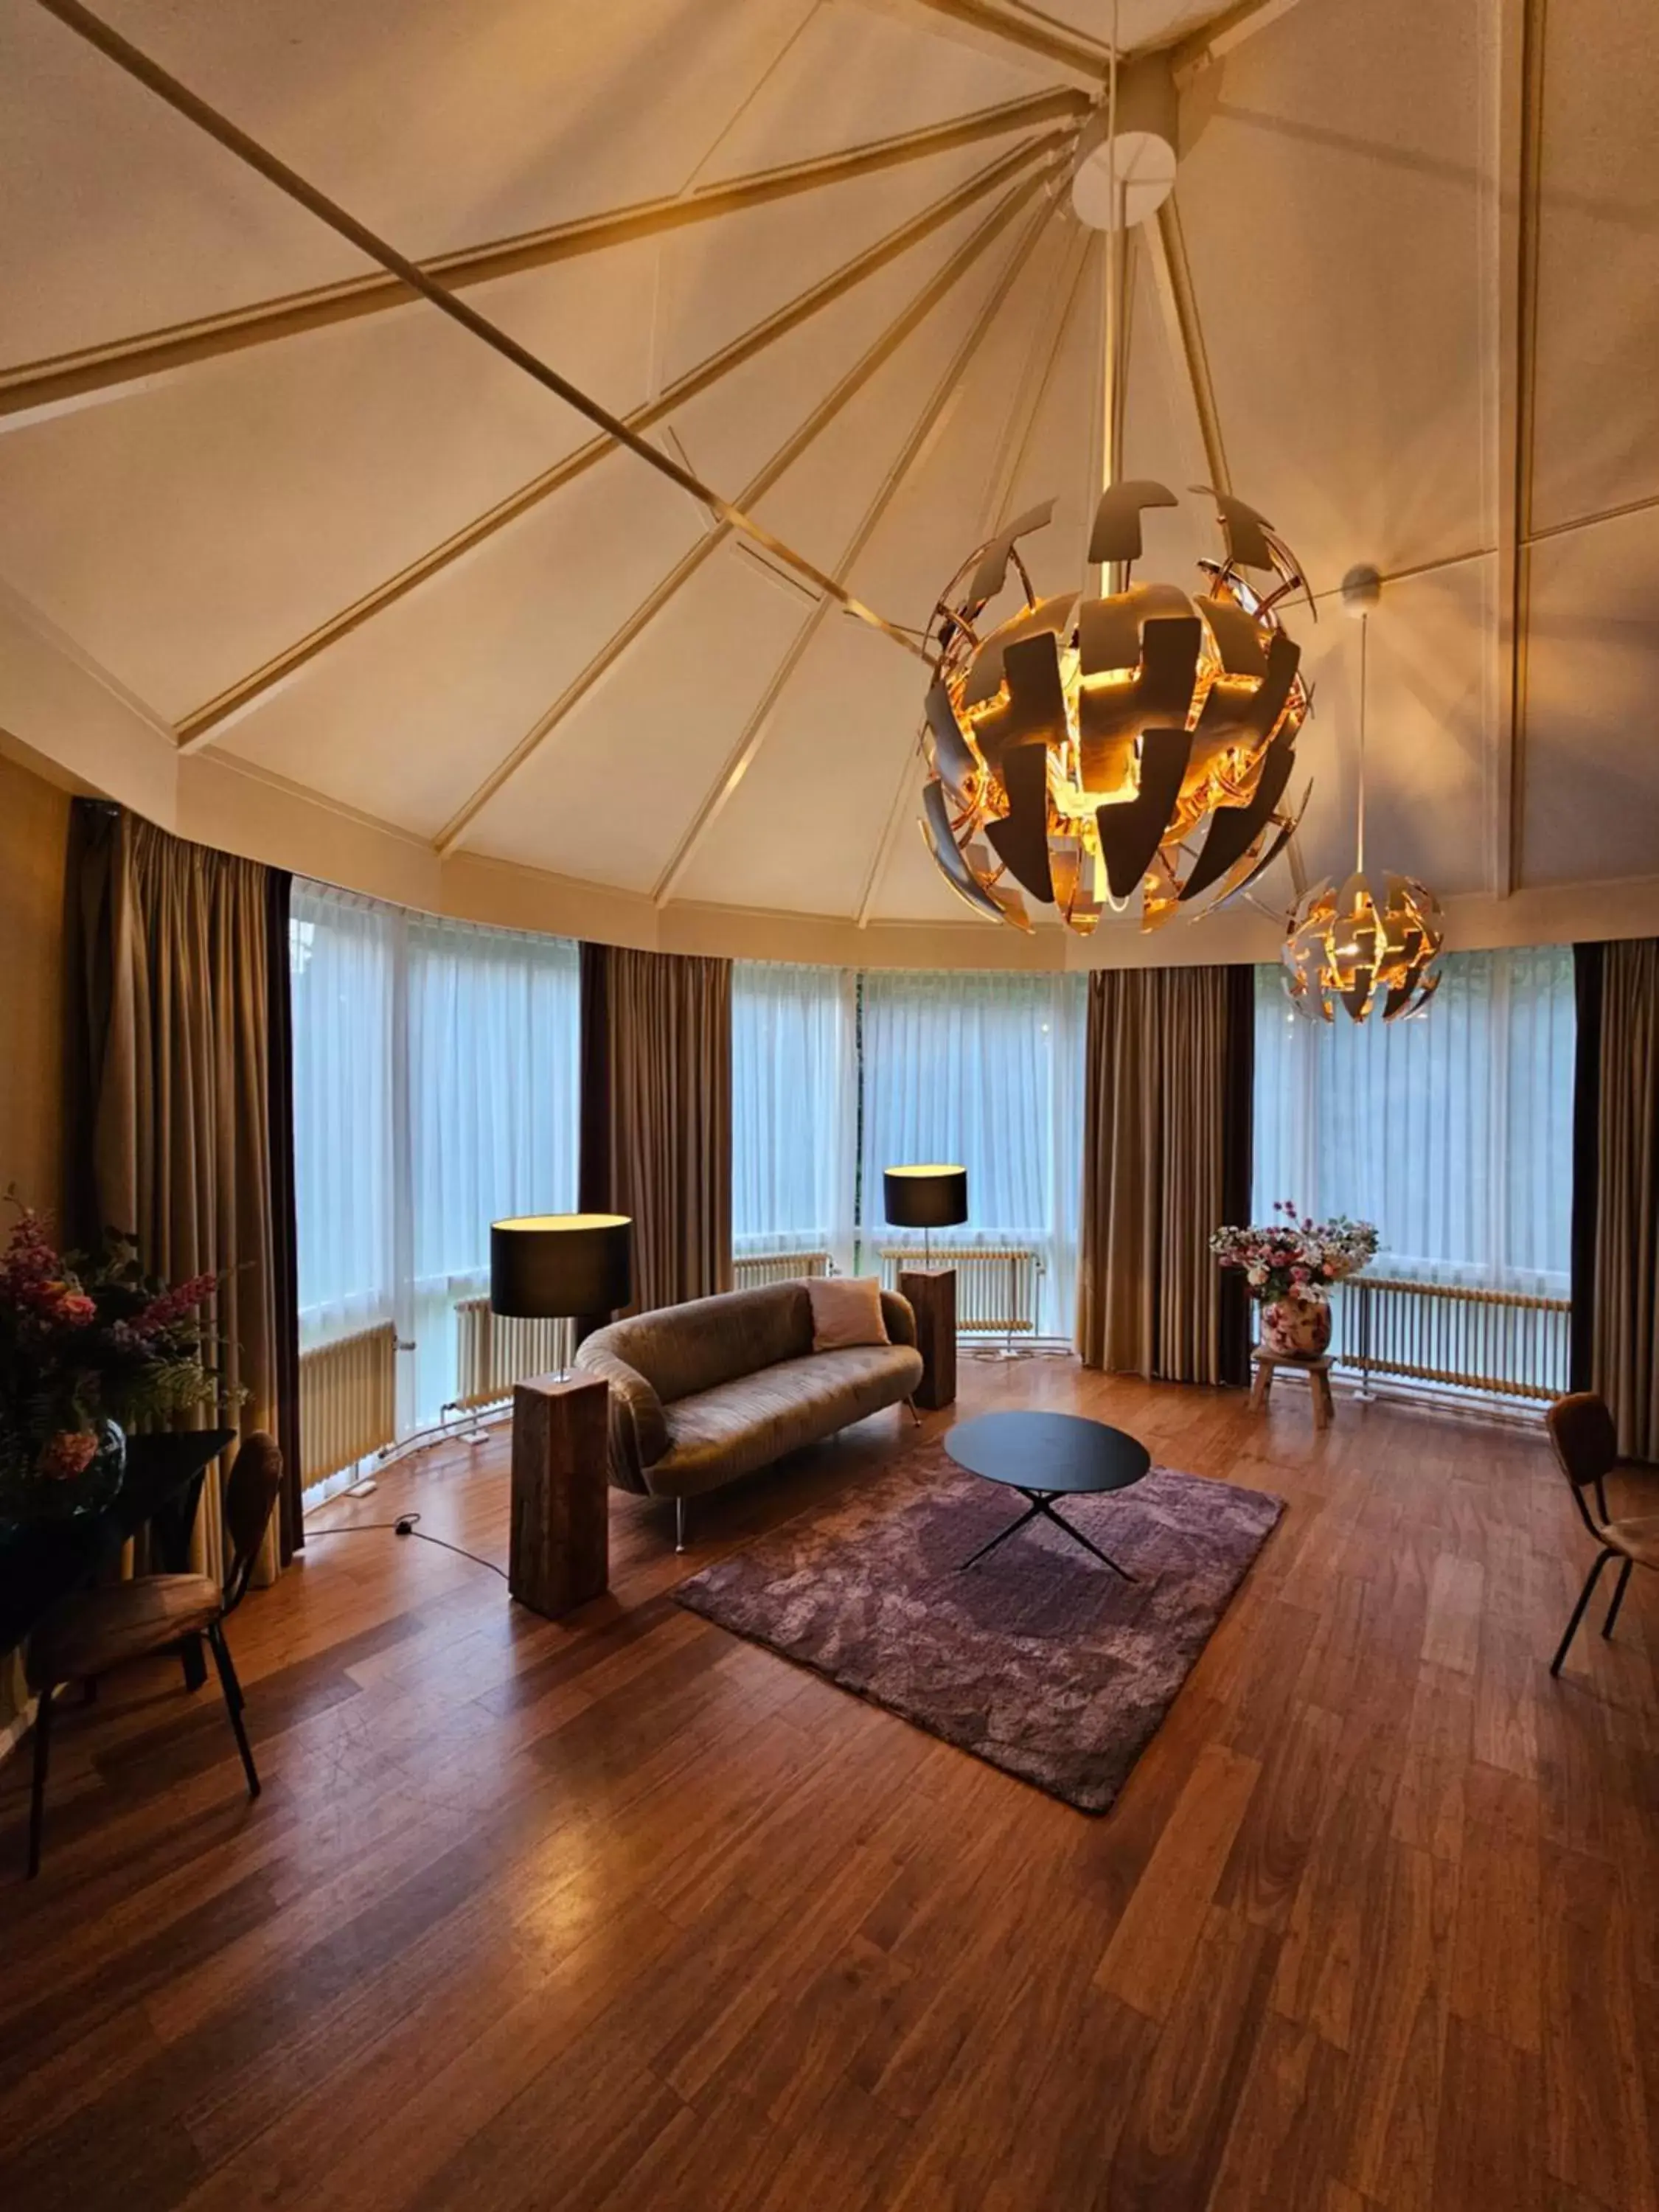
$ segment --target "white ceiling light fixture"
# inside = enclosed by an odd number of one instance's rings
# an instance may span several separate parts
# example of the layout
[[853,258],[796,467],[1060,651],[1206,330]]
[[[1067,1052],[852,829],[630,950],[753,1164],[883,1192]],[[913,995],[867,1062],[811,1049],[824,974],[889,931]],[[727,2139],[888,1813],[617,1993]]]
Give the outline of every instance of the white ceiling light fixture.
[[1155,215],[1173,190],[1177,166],[1177,94],[1168,51],[1131,59],[1117,74],[1115,101],[1109,97],[1081,134],[1072,179],[1072,204],[1078,220],[1094,230],[1133,229]]
[[1380,879],[1367,872],[1365,843],[1365,769],[1369,619],[1381,597],[1381,579],[1376,568],[1358,566],[1345,576],[1341,588],[1344,607],[1360,623],[1360,665],[1355,870],[1339,890],[1329,879],[1309,891],[1291,912],[1284,952],[1287,991],[1294,1006],[1330,1023],[1339,1001],[1357,1024],[1377,1011],[1385,1022],[1422,1012],[1438,988],[1444,922],[1435,895],[1416,878],[1385,871]]

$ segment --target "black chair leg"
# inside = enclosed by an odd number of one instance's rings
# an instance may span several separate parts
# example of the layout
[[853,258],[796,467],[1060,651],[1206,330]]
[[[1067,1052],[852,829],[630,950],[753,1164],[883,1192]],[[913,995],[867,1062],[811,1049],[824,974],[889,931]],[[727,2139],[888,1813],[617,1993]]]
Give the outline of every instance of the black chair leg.
[[202,1650],[202,1639],[199,1635],[191,1634],[181,1639],[179,1648],[186,1689],[192,1692],[203,1686],[206,1680],[207,1669]]
[[1550,1666],[1551,1675],[1559,1675],[1571,1643],[1607,1562],[1616,1555],[1610,1550],[1603,1548],[1589,1571],[1570,1621]]
[[207,1632],[207,1640],[215,1662],[245,1772],[251,1799],[258,1797],[261,1787],[242,1717],[244,1700],[221,1626],[216,1625]]
[[27,1878],[33,1879],[38,1875],[41,1852],[46,1786],[48,1769],[51,1727],[55,1699],[55,1685],[46,1685],[39,1693],[35,1723],[32,1788],[27,1850]]
[[1611,1638],[1634,1562],[1626,1557],[1620,1572],[1616,1589],[1601,1633],[1604,1638]]

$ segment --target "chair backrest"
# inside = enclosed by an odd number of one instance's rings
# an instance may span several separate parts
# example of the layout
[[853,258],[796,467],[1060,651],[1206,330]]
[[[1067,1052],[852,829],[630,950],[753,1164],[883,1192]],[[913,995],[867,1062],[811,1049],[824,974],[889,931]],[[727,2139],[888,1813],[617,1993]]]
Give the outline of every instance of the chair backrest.
[[279,1446],[269,1433],[257,1431],[242,1439],[228,1480],[225,1498],[225,1523],[231,1547],[231,1560],[226,1580],[226,1610],[233,1610],[246,1591],[281,1486],[283,1464]]
[[1616,1429],[1608,1407],[1597,1393],[1580,1392],[1564,1396],[1549,1406],[1546,1420],[1558,1459],[1569,1480],[1578,1490],[1601,1482],[1618,1462]]

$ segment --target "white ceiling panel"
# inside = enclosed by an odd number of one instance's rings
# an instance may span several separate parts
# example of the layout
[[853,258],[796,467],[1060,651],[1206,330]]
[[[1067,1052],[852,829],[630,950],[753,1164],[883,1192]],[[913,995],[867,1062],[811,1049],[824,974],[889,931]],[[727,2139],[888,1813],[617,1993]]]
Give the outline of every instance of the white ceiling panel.
[[1533,518],[1545,528],[1659,492],[1659,410],[1637,398],[1649,392],[1659,346],[1659,165],[1654,159],[1654,117],[1659,107],[1659,8],[1618,0],[1575,0],[1574,6],[1547,12],[1540,137]]
[[[592,433],[583,417],[426,306],[413,306],[362,324],[337,327],[217,361],[107,405],[63,416],[0,435],[0,570],[143,696],[169,715],[192,709],[335,615],[547,468]],[[650,246],[641,245],[489,289],[540,292],[537,318],[559,342],[561,364],[594,394],[624,408],[644,395],[650,336]]]
[[697,177],[705,184],[942,123],[1042,91],[1052,79],[1037,58],[969,47],[942,37],[923,8],[890,14],[857,4],[855,0],[823,0],[722,136]]
[[227,733],[225,743],[260,765],[404,827],[432,836],[533,725],[700,533],[691,505],[672,484],[617,459],[465,562],[360,630]]
[[[1486,557],[1441,573],[1389,584],[1369,624],[1366,766],[1367,866],[1417,876],[1442,895],[1492,890],[1491,642],[1496,562]],[[1352,868],[1358,776],[1360,623],[1328,599],[1316,624],[1302,605],[1288,609],[1285,625],[1304,647],[1304,671],[1314,690],[1315,708],[1298,744],[1296,791],[1311,776],[1313,791],[1299,841],[1310,878],[1344,876]],[[1288,867],[1281,861],[1263,884],[1263,894],[1289,902]]]
[[1271,515],[1319,585],[1333,585],[1358,559],[1389,571],[1491,544],[1483,467],[1483,276],[1481,264],[1480,9],[1437,0],[1399,0],[1382,9],[1364,0],[1322,0],[1287,12],[1228,58],[1218,85],[1201,76],[1184,103],[1185,149],[1176,189],[1234,490]]
[[1523,873],[1528,884],[1589,883],[1653,875],[1659,868],[1659,510],[1652,510],[1548,538],[1534,549],[1531,559],[1524,761]]
[[680,190],[693,179],[726,117],[750,99],[809,10],[810,0],[607,0],[604,7],[550,4],[541,0],[216,0],[213,6],[179,8],[165,0],[107,0],[107,19],[188,85],[368,223],[417,256],[438,253]]

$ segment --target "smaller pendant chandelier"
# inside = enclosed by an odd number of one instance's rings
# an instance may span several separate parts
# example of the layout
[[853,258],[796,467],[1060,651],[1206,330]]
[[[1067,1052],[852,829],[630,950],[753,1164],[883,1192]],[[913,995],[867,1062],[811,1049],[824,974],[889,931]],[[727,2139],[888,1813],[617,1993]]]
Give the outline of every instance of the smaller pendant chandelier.
[[1380,596],[1381,580],[1374,569],[1352,569],[1343,580],[1344,604],[1361,622],[1358,782],[1355,871],[1339,889],[1328,879],[1307,893],[1291,913],[1283,957],[1291,1004],[1330,1023],[1339,1000],[1357,1024],[1379,1010],[1384,1022],[1419,1012],[1427,1006],[1441,979],[1437,963],[1444,939],[1439,902],[1419,880],[1394,872],[1367,873],[1365,854],[1365,747],[1368,627],[1370,612]]

